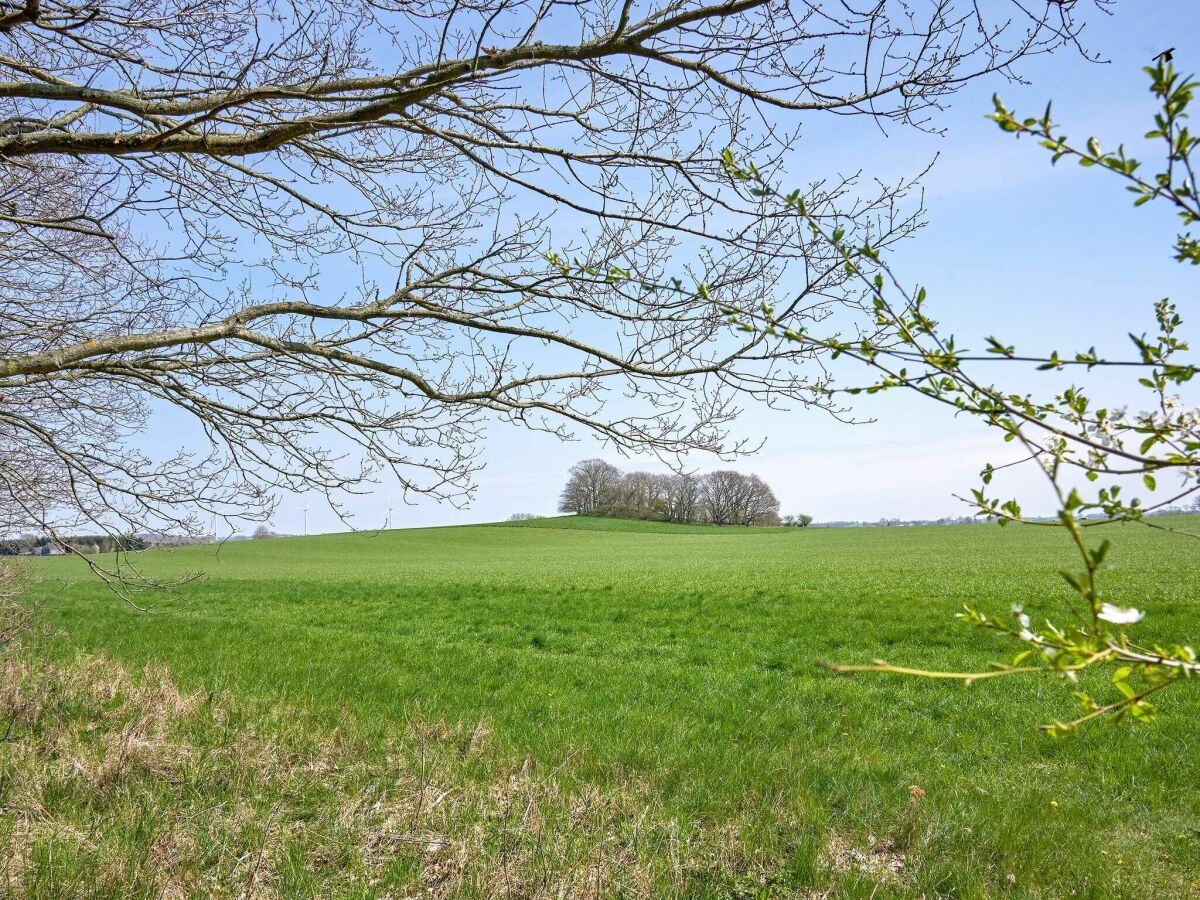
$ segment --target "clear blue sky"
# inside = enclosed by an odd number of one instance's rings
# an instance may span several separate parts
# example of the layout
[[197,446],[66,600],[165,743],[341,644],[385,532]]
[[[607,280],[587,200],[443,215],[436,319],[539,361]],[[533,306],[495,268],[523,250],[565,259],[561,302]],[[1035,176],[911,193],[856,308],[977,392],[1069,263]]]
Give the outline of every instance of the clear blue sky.
[[[1052,170],[1046,154],[1029,141],[1016,142],[984,119],[995,91],[1020,113],[1037,114],[1053,99],[1057,120],[1072,138],[1096,134],[1111,144],[1124,141],[1134,155],[1149,158],[1142,138],[1154,109],[1141,68],[1167,47],[1174,47],[1177,67],[1200,72],[1200,5],[1193,0],[1154,3],[1118,0],[1109,16],[1089,11],[1084,43],[1111,61],[1097,66],[1067,51],[1027,62],[1022,71],[1031,83],[1017,86],[996,77],[975,82],[957,96],[938,122],[947,132],[939,137],[895,128],[886,135],[868,121],[819,116],[806,124],[804,138],[781,176],[801,184],[813,178],[861,168],[867,176],[894,177],[910,174],[938,155],[937,163],[925,182],[929,226],[892,258],[900,277],[927,286],[936,316],[972,345],[991,332],[1028,349],[1122,348],[1123,335],[1150,327],[1150,305],[1158,298],[1171,295],[1193,327],[1188,332],[1200,343],[1200,273],[1174,264],[1169,256],[1177,221],[1165,210],[1131,208],[1129,197],[1114,180],[1070,166]],[[890,395],[864,402],[859,411],[878,419],[874,425],[846,427],[817,412],[776,413],[748,407],[737,432],[767,439],[765,450],[734,465],[764,476],[780,496],[785,512],[809,512],[819,520],[936,517],[970,512],[951,495],[969,492],[983,463],[1006,458],[999,436],[914,398]],[[396,502],[393,527],[489,521],[517,512],[552,513],[567,469],[577,460],[598,454],[626,467],[657,468],[644,460],[624,460],[589,438],[564,445],[549,437],[497,425],[489,433],[476,502],[466,511],[431,503],[410,508]],[[356,527],[380,527],[391,492],[385,484],[373,495],[355,499]],[[300,532],[303,498],[286,497],[274,524],[280,532]],[[311,532],[343,529],[320,498],[314,498],[308,524]],[[1050,507],[1032,472],[1014,482],[1034,509]],[[172,423],[157,420],[151,442],[164,441]],[[1074,343],[1049,340],[1066,327],[1080,336]],[[720,465],[713,459],[690,460],[700,470]],[[1133,395],[1117,387],[1117,400]]]

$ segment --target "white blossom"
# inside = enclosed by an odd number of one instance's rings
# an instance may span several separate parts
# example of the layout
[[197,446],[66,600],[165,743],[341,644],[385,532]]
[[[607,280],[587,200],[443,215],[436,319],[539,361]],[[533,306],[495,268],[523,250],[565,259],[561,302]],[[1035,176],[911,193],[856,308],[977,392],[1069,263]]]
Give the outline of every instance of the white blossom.
[[1134,608],[1121,608],[1109,603],[1104,603],[1098,615],[1099,619],[1113,624],[1124,625],[1136,623],[1144,617],[1144,612]]

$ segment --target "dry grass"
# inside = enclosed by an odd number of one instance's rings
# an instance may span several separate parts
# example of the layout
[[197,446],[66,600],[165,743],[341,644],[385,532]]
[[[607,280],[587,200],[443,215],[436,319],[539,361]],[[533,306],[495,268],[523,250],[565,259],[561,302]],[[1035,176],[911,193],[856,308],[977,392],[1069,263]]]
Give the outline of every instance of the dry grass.
[[649,787],[632,781],[602,790],[570,776],[570,756],[551,770],[498,753],[486,726],[414,721],[382,747],[366,740],[350,721],[328,733],[313,733],[285,710],[242,710],[223,697],[180,691],[161,665],[135,673],[104,657],[79,656],[69,665],[55,662],[16,641],[0,657],[0,895],[17,897],[269,897],[318,896],[587,898],[701,893],[801,895],[778,882],[780,859],[748,841],[746,822],[678,823],[656,805]]

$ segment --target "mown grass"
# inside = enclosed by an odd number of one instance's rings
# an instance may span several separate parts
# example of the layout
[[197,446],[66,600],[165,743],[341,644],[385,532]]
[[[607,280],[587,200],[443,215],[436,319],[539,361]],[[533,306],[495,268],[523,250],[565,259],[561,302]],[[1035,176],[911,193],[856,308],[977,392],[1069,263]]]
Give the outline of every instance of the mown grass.
[[[47,559],[34,592],[55,635],[28,652],[73,671],[101,653],[133,669],[164,665],[182,691],[215,696],[240,724],[234,735],[191,724],[191,746],[217,746],[246,732],[272,746],[317,745],[344,734],[356,750],[329,754],[326,765],[354,772],[354,789],[293,801],[260,754],[261,781],[202,794],[143,770],[132,792],[158,790],[164,814],[191,797],[193,822],[234,797],[276,811],[273,829],[288,840],[288,869],[274,849],[255,877],[255,892],[350,894],[725,896],[1200,896],[1200,757],[1195,752],[1200,696],[1186,687],[1163,699],[1161,721],[1150,728],[1094,728],[1059,742],[1034,733],[1034,723],[1072,714],[1074,701],[1061,683],[1005,681],[961,687],[899,679],[829,676],[814,664],[823,658],[969,668],[1012,653],[1003,641],[952,622],[961,602],[1050,612],[1066,591],[1056,571],[1072,562],[1064,537],[1052,529],[979,526],[827,530],[678,528],[603,520],[547,520],[510,527],[462,527],[276,540],[144,554],[142,565],[160,575],[198,568],[207,574],[146,616],[123,605],[68,559]],[[437,853],[412,852],[392,869],[360,849],[370,838],[346,837],[332,864],[317,851],[329,841],[306,838],[299,809],[333,821],[355,793],[413,794],[389,759],[439,757],[437,784],[465,801],[436,828]],[[1128,526],[1107,530],[1115,545],[1105,577],[1111,601],[1149,610],[1148,637],[1195,637],[1200,558],[1195,543]],[[35,864],[37,895],[68,895],[54,874],[105,848],[114,861],[134,852],[132,800],[117,791],[97,802],[78,785],[57,791],[43,818],[83,837],[57,848],[55,869]],[[536,782],[543,818],[497,816],[491,799],[516,777]],[[97,837],[95,821],[123,808],[127,829]],[[256,842],[239,831],[220,831],[230,848],[253,855]],[[475,733],[489,736],[480,752],[452,750]],[[232,874],[219,890],[244,890],[245,865]],[[14,774],[8,775],[0,802],[11,819]],[[412,737],[434,733],[450,734],[448,750]],[[157,891],[153,865],[138,877],[147,894]],[[426,839],[419,820],[398,845]],[[600,803],[603,815],[572,818]],[[446,853],[473,866],[446,866]]]

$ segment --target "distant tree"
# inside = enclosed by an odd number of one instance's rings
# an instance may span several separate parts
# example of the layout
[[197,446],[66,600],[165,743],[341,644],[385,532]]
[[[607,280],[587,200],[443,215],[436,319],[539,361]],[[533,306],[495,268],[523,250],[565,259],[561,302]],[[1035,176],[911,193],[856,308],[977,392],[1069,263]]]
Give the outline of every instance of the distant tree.
[[797,527],[802,528],[807,527],[812,523],[813,519],[812,515],[802,514],[790,514],[782,517],[782,524],[789,527]]
[[720,470],[703,477],[702,504],[707,520],[716,525],[734,524],[744,526],[778,524],[779,502],[770,487],[756,475],[747,475],[731,470]]
[[611,507],[611,514],[636,518],[661,520],[666,518],[668,482],[669,478],[663,475],[642,471],[634,471],[624,475],[615,487]]
[[765,525],[774,525],[779,523],[779,511],[780,503],[770,487],[756,475],[743,476],[738,498],[737,520],[739,524],[746,526]]
[[647,482],[650,476],[645,472],[636,471],[629,473],[624,473],[611,490],[607,501],[604,505],[606,514],[615,516],[628,517],[637,517],[644,502],[644,495]]
[[253,539],[265,539],[273,537],[274,535],[270,528],[267,525],[263,524],[256,527],[252,535]]
[[647,487],[647,518],[664,521],[668,519],[669,497],[673,476],[662,474],[654,474]]
[[719,470],[705,475],[702,481],[701,505],[707,521],[716,525],[732,525],[737,519],[740,496],[743,489],[742,483],[744,476],[734,470]]
[[514,513],[509,517],[509,521],[526,521],[540,518],[538,515],[529,513]]
[[690,474],[681,474],[666,479],[664,498],[666,509],[666,517],[668,521],[687,524],[698,522],[701,510],[700,502],[702,486],[700,479]]
[[614,466],[600,459],[589,459],[580,462],[571,468],[567,484],[560,497],[559,511],[584,515],[596,514],[612,503],[613,497],[623,478],[621,471]]

